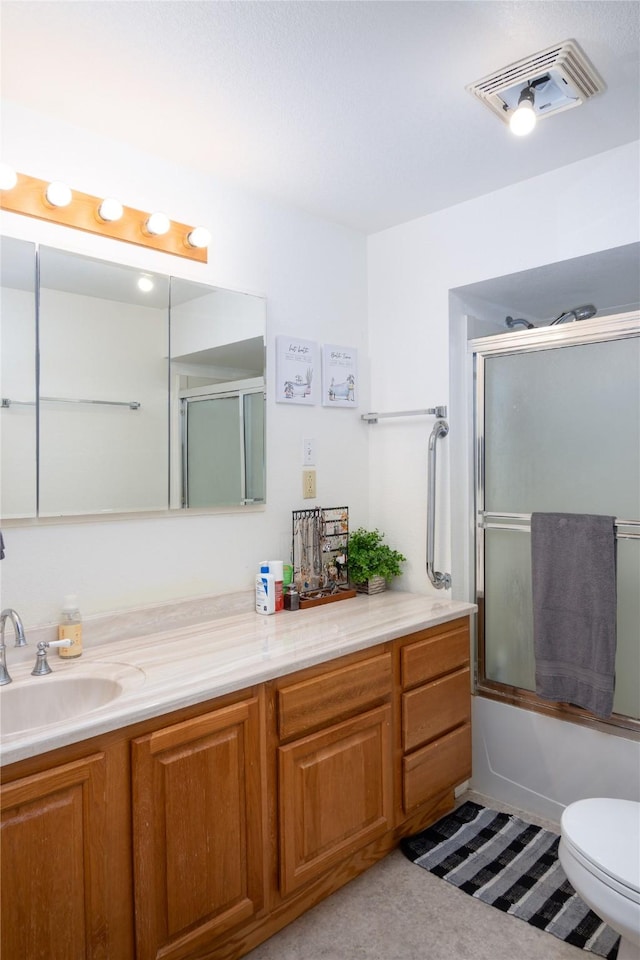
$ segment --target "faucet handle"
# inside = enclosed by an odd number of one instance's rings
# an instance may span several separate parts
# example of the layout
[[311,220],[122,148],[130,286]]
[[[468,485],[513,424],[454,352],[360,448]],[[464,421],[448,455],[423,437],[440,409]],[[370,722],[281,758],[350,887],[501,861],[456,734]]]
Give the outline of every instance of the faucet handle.
[[73,641],[68,638],[49,641],[42,641],[38,642],[37,647],[36,663],[32,671],[32,675],[37,676],[49,675],[52,671],[47,659],[47,647],[67,647],[71,646]]

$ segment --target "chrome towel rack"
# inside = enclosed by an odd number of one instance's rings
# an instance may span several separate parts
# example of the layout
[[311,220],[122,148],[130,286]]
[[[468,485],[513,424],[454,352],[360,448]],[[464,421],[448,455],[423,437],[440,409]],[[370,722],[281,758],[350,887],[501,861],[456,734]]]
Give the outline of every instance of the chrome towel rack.
[[[518,513],[481,511],[479,515],[478,524],[482,529],[498,529],[531,533],[531,513]],[[623,531],[619,528],[629,527],[633,528],[640,527],[640,520],[627,520],[616,518],[614,523],[616,530],[616,539],[622,539],[635,540],[640,539],[640,532],[630,531]]]
[[371,424],[377,423],[381,419],[402,417],[409,416],[435,416],[438,418],[443,418],[447,416],[447,409],[446,405],[442,405],[431,408],[406,411],[390,412],[385,413],[371,412],[361,415],[361,419]]

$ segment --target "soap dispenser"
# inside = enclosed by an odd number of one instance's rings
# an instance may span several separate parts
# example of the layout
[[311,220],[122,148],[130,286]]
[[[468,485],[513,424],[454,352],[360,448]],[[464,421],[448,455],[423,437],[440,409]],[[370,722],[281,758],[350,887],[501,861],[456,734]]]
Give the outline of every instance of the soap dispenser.
[[68,594],[64,599],[58,631],[58,639],[71,639],[71,646],[58,648],[58,653],[60,657],[68,659],[80,657],[83,651],[82,634],[82,618],[78,607],[77,596]]

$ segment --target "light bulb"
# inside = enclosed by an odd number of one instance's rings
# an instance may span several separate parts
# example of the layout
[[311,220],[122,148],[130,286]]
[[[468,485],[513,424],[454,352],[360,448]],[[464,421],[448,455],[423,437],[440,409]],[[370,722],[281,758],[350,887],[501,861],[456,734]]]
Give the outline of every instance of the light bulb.
[[46,200],[51,206],[58,207],[64,207],[70,205],[72,198],[72,191],[66,184],[59,181],[55,181],[48,184],[45,193]]
[[153,281],[150,276],[143,275],[138,279],[137,284],[139,290],[146,293],[151,291],[154,289],[154,285]]
[[200,226],[190,231],[187,236],[187,242],[189,246],[196,248],[207,248],[211,242],[211,233],[207,228]]
[[511,116],[509,123],[511,131],[517,136],[523,136],[528,134],[533,130],[536,125],[537,119],[534,107],[534,90],[530,87],[525,87],[522,91],[520,95],[517,108]]
[[158,236],[166,234],[170,230],[171,223],[167,215],[159,212],[155,212],[149,216],[145,224],[146,231],[153,236]]
[[17,185],[17,175],[14,169],[7,164],[3,162],[0,165],[0,190],[11,190]]
[[105,198],[100,204],[98,210],[98,215],[101,220],[107,222],[114,222],[120,219],[123,215],[123,206],[121,202],[114,198]]

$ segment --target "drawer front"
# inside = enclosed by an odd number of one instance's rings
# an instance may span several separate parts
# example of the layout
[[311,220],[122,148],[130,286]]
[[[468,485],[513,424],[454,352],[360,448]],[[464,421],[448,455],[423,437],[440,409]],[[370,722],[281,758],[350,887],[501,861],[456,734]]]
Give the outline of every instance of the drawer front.
[[421,687],[402,694],[402,731],[404,752],[409,752],[461,724],[469,721],[471,704],[470,693],[470,668],[464,668]]
[[406,814],[427,800],[457,785],[470,778],[472,770],[471,761],[471,725],[468,723],[403,759],[403,788],[404,810]]
[[401,651],[401,671],[403,688],[407,689],[426,682],[453,670],[468,665],[470,656],[469,621],[465,619],[456,621],[452,624],[438,628],[438,633],[403,647]]
[[280,740],[285,740],[358,712],[383,700],[390,698],[392,686],[392,662],[390,653],[385,653],[354,663],[306,680],[286,686],[278,691],[278,719]]

